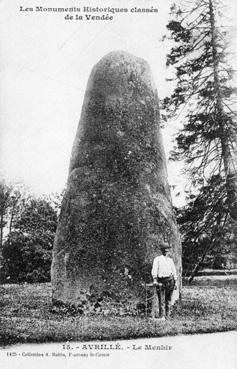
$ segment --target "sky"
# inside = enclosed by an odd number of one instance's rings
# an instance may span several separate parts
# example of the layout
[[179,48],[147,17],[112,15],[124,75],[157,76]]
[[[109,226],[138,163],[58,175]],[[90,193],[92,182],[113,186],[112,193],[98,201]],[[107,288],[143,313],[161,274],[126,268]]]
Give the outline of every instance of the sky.
[[[37,195],[53,192],[61,192],[66,183],[71,150],[80,116],[86,85],[93,66],[105,55],[113,50],[124,50],[147,60],[151,67],[160,98],[166,97],[172,90],[172,85],[165,80],[170,75],[165,66],[166,55],[170,46],[161,41],[162,37],[166,32],[166,26],[169,15],[170,0],[116,0],[93,0],[89,1],[73,0],[20,0],[0,0],[0,73],[0,177],[12,182],[23,182]],[[115,13],[112,21],[65,20],[65,13],[60,13],[27,11],[26,8],[35,6],[52,7],[89,6],[131,8],[136,7],[157,8],[159,13]],[[184,178],[181,172],[182,164],[168,163],[169,183],[176,186],[176,192],[184,188]],[[180,122],[174,121],[162,131],[167,158],[172,147],[173,135],[180,126]],[[184,203],[184,194],[173,200],[176,205]]]

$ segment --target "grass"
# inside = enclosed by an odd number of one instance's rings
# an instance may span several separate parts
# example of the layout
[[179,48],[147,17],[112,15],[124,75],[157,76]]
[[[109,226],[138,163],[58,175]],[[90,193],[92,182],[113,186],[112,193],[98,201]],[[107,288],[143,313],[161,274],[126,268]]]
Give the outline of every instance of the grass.
[[237,293],[236,286],[219,287],[215,286],[184,286],[182,292],[182,302],[174,309],[171,320],[164,322],[137,316],[110,316],[96,315],[88,316],[75,314],[74,317],[68,313],[63,314],[60,310],[51,309],[51,285],[43,284],[6,285],[0,286],[0,345],[6,345],[15,343],[44,342],[63,342],[72,340],[77,341],[100,340],[112,340],[145,337],[153,337],[182,334],[188,334],[224,331],[237,329],[237,310],[236,303]]

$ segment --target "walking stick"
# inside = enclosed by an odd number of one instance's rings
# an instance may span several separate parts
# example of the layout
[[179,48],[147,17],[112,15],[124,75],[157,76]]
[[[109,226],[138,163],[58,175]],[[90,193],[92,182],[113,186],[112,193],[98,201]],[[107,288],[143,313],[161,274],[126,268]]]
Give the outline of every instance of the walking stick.
[[152,299],[153,297],[153,296],[149,298],[148,298],[147,294],[148,296],[148,287],[154,287],[153,283],[148,283],[150,284],[145,284],[145,316],[147,319],[148,313],[148,300]]

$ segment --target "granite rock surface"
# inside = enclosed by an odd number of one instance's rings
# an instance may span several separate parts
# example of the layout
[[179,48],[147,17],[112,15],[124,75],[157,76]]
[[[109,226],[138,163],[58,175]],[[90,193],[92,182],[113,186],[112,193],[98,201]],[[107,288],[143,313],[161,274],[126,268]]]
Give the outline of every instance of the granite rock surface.
[[[52,276],[53,300],[65,303],[77,304],[85,291],[112,291],[115,295],[120,293],[142,294],[142,284],[151,280],[151,271],[152,261],[159,251],[158,245],[159,239],[168,241],[171,246],[171,253],[176,265],[177,271],[181,275],[181,249],[179,235],[172,206],[167,176],[166,162],[159,123],[160,122],[158,97],[149,66],[146,61],[124,52],[110,52],[97,63],[91,72],[86,91],[81,116],[72,151],[67,186],[62,205],[53,251]],[[154,237],[158,242],[153,242]]]

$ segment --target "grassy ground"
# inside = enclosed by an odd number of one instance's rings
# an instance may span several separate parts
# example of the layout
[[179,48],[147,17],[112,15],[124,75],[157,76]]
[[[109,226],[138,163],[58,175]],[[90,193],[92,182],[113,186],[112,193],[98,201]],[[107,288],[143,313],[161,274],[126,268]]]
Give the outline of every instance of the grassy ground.
[[0,286],[0,344],[4,345],[21,342],[63,342],[71,340],[85,341],[90,340],[110,340],[143,337],[150,337],[179,334],[213,332],[237,329],[237,309],[236,305],[237,291],[235,286],[218,287],[214,286],[183,286],[181,303],[174,309],[171,320],[163,322],[146,318],[141,316],[109,316],[97,315],[87,316],[76,314],[72,315],[58,310],[52,309],[50,297],[51,293],[51,288],[50,284],[24,285],[8,285]]

